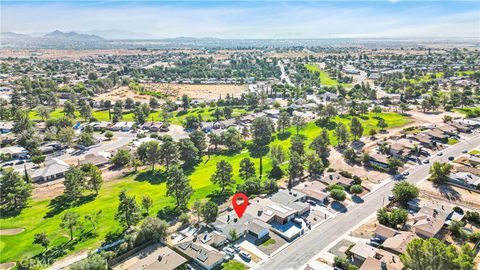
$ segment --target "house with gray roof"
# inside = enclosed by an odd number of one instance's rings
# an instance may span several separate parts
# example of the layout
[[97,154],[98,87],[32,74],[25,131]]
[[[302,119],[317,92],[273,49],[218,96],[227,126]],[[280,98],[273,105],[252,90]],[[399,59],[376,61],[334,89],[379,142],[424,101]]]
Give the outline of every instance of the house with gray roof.
[[66,172],[69,170],[70,166],[59,159],[54,158],[49,160],[45,161],[43,166],[39,168],[34,168],[28,171],[29,176],[31,177],[33,182],[44,182],[59,179],[64,177]]

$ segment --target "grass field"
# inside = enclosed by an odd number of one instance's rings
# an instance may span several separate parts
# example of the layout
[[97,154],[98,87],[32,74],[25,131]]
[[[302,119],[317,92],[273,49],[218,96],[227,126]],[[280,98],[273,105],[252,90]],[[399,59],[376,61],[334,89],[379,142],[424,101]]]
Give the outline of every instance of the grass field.
[[463,114],[468,118],[473,118],[480,117],[480,108],[456,108],[453,110]]
[[468,153],[471,155],[480,155],[480,150],[473,150]]
[[248,269],[244,264],[238,261],[234,260],[231,260],[227,262],[222,264],[222,269],[225,270],[244,270]]
[[[173,117],[169,120],[173,124],[181,125],[188,115],[201,115],[204,122],[205,121],[215,121],[214,113],[215,109],[211,107],[207,107],[205,108],[200,108],[190,109],[186,114],[182,111],[174,112]],[[110,119],[108,110],[94,110],[92,113],[92,117],[96,118],[99,121],[111,121]],[[146,121],[162,121],[159,111],[153,110],[149,115]],[[135,115],[130,111],[126,111],[123,113],[123,117],[122,121],[132,122],[135,121]],[[64,113],[62,109],[56,109],[50,113],[50,118],[54,119],[59,118],[64,116]],[[233,111],[232,116],[240,115],[249,111],[241,108],[234,108]],[[31,120],[42,120],[36,111],[30,111],[29,116]],[[75,111],[76,120],[83,121],[84,119],[80,117],[80,113]],[[113,116],[113,109],[112,111],[112,118]]]
[[[1,263],[18,260],[24,257],[29,257],[42,252],[43,248],[32,244],[33,238],[36,233],[45,232],[52,241],[52,246],[65,245],[69,253],[85,249],[98,247],[106,239],[108,234],[114,232],[121,233],[120,225],[113,218],[118,205],[118,195],[121,190],[125,189],[129,195],[135,195],[139,203],[142,196],[147,195],[152,197],[154,204],[150,212],[153,215],[166,206],[173,205],[173,199],[166,197],[166,186],[161,170],[153,175],[146,171],[123,178],[105,183],[97,197],[85,197],[84,203],[67,210],[50,200],[32,201],[29,207],[23,210],[21,214],[15,217],[2,219],[0,223],[0,229],[17,228],[22,228],[26,230],[18,235],[6,236],[1,236],[0,243]],[[251,155],[245,148],[242,152],[228,155],[213,155],[208,159],[204,157],[203,162],[196,167],[192,173],[188,176],[195,191],[190,202],[198,198],[206,198],[219,188],[210,182],[210,176],[214,173],[216,164],[221,160],[226,160],[233,166],[234,176],[237,183],[241,182],[238,173],[240,160]],[[83,219],[85,215],[99,210],[103,211],[96,231],[88,237],[77,235],[77,240],[68,243],[68,232],[59,227],[63,214],[68,211],[73,211],[79,213]],[[393,113],[381,113],[377,116],[384,118],[390,128],[404,125],[412,121],[406,117]],[[300,133],[307,138],[305,143],[307,147],[313,139],[320,134],[321,127],[317,126],[314,122],[310,122]],[[375,127],[378,121],[373,113],[363,116],[360,120],[364,127],[364,134],[368,134],[369,130]],[[336,116],[328,126],[332,143],[336,145],[336,139],[333,134],[336,123],[342,122],[348,126],[351,117]],[[271,144],[280,144],[287,152],[290,145],[290,138],[277,135]],[[264,175],[272,169],[269,158],[265,157],[263,162],[264,168]],[[252,158],[258,173],[259,163],[258,158]],[[294,128],[290,128],[287,133],[295,134]],[[86,231],[90,230],[91,226],[87,224]],[[286,163],[282,169],[286,169]]]
[[453,138],[448,138],[447,144],[449,145],[453,145],[459,142],[457,139]]
[[[97,121],[110,121],[109,114],[108,110],[93,110],[92,113],[92,117],[97,119]],[[135,121],[133,112],[129,111],[123,111],[123,117],[122,121],[132,122]],[[54,119],[59,118],[64,116],[63,109],[58,108],[50,113],[50,118]],[[150,122],[153,116],[154,121],[159,121],[160,119],[159,112],[153,109],[147,118]],[[42,120],[36,111],[30,111],[29,116],[31,120]],[[75,112],[76,120],[82,121],[84,120],[80,115],[80,114],[78,111]],[[113,116],[113,109],[112,111],[112,118]]]
[[260,245],[264,246],[267,246],[272,245],[276,243],[276,240],[275,240],[271,238],[267,240]]
[[[197,116],[201,115],[203,121],[215,121],[216,119],[214,115],[215,109],[215,108],[210,107],[207,107],[203,108],[199,108],[191,109],[186,113],[182,111],[175,112],[174,115],[170,120],[171,123],[181,125],[186,118],[188,116],[193,115]],[[233,108],[232,118],[233,117],[249,112],[245,109],[241,108]],[[220,119],[224,119],[223,117]]]
[[[340,83],[338,81],[331,78],[330,77],[327,72],[321,69],[320,69],[318,65],[310,64],[306,64],[305,67],[311,72],[318,72],[320,73],[319,77],[321,85],[324,86],[336,86]],[[351,84],[342,84],[343,86],[348,88],[351,87]]]

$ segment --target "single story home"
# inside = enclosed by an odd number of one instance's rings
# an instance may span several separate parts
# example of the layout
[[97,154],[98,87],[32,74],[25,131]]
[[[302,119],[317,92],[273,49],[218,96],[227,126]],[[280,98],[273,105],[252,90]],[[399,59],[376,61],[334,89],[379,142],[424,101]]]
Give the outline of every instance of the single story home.
[[91,153],[93,154],[89,154],[85,155],[85,158],[78,163],[81,165],[88,164],[92,164],[96,166],[101,167],[106,165],[109,164],[110,161],[108,157],[107,158],[107,153],[103,153],[95,154]]
[[222,264],[224,260],[225,254],[208,245],[203,244],[194,237],[189,237],[181,242],[175,245],[175,249],[180,253],[188,258],[192,260],[197,264],[203,269],[208,270],[214,269]]
[[187,260],[173,250],[166,246],[157,249],[150,253],[147,253],[145,257],[142,252],[140,256],[139,254],[140,259],[136,263],[132,265],[127,268],[119,268],[117,269],[134,270],[155,270],[159,269],[166,270],[172,270],[183,269],[184,265],[186,264]]
[[28,152],[24,147],[18,146],[10,146],[8,147],[4,147],[0,149],[0,154],[5,154],[10,155],[12,159],[21,158],[25,158],[28,156]]
[[374,257],[377,252],[378,249],[363,242],[360,242],[354,245],[350,250],[350,251],[353,255],[354,259],[363,262],[368,258],[370,257]]
[[408,243],[409,243],[414,239],[418,237],[414,234],[416,233],[408,232],[401,232],[392,237],[387,238],[382,245],[385,249],[386,250],[398,255],[404,253],[406,250]]
[[2,122],[4,121],[0,122],[0,134],[5,134],[11,132],[11,131],[13,127],[13,122],[10,121],[6,122]]
[[64,177],[66,172],[69,170],[70,166],[62,161],[53,157],[52,159],[45,161],[43,166],[35,169],[31,169],[27,172],[32,179],[33,182],[44,182],[59,179]]
[[448,181],[452,183],[453,183],[464,186],[468,188],[475,189],[479,189],[480,187],[480,176],[467,172],[457,172],[453,173],[454,172],[450,173]]
[[252,235],[258,240],[263,239],[269,235],[269,231],[270,225],[265,222],[262,221],[257,219],[253,219],[253,220],[249,222],[248,227],[248,232]]
[[382,224],[378,224],[378,225],[373,232],[374,236],[384,241],[389,238],[394,237],[397,233],[398,235],[399,231],[383,225]]
[[338,185],[336,184],[346,187],[348,187],[354,184],[354,180],[350,178],[343,176],[337,172],[325,172],[323,176],[320,181],[325,184],[329,186],[334,185]]

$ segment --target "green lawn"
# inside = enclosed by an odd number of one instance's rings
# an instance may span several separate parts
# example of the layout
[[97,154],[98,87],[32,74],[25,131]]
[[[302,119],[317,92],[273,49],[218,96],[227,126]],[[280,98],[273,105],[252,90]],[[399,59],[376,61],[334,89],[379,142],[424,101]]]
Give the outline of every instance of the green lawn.
[[260,245],[264,246],[267,246],[275,244],[277,242],[273,239],[271,238],[267,240]]
[[471,155],[480,155],[480,150],[473,150],[468,153]]
[[459,142],[457,139],[453,138],[448,138],[447,144],[449,145],[453,145]]
[[[83,217],[87,214],[101,210],[102,214],[95,236],[81,238],[77,235],[78,240],[73,244],[69,245],[68,253],[98,247],[105,239],[107,234],[111,232],[119,232],[121,228],[114,219],[114,214],[118,205],[118,194],[122,189],[126,189],[129,195],[136,195],[138,203],[143,195],[148,195],[152,197],[154,204],[150,212],[153,215],[166,206],[173,205],[173,199],[166,197],[166,185],[160,170],[155,176],[147,172],[143,172],[105,183],[97,197],[65,211],[59,210],[52,205],[50,200],[35,200],[31,202],[29,207],[23,210],[21,214],[15,217],[2,219],[0,223],[0,229],[24,227],[25,231],[17,235],[9,236],[1,236],[0,243],[0,263],[17,260],[38,254],[42,251],[42,247],[32,244],[34,233],[46,232],[52,242],[52,246],[57,246],[68,241],[68,231],[59,228],[61,217],[66,211],[77,211]],[[242,152],[229,155],[213,155],[209,158],[204,157],[203,162],[197,166],[189,176],[191,184],[195,191],[190,202],[198,198],[205,198],[220,188],[211,183],[209,179],[214,172],[216,164],[221,160],[227,160],[233,167],[234,177],[238,184],[242,181],[238,176],[239,164],[242,159],[251,155],[245,148]],[[412,121],[406,117],[393,113],[381,113],[377,116],[384,118],[390,128],[404,125]],[[305,143],[307,147],[314,138],[320,134],[321,127],[310,121],[300,133],[307,138]],[[368,134],[369,130],[375,127],[378,121],[373,113],[369,113],[360,119],[364,127],[364,134]],[[335,123],[342,122],[348,125],[351,117],[336,116],[328,126],[332,143],[336,144],[336,140],[333,134]],[[275,137],[271,144],[280,144],[287,152],[290,145],[290,138],[283,138],[279,135]],[[264,168],[264,175],[272,169],[269,158],[265,157],[263,162]],[[256,158],[251,160],[255,163],[258,171],[260,161]],[[292,135],[296,132],[293,127],[287,131]],[[86,231],[90,230],[92,226],[86,225]],[[284,170],[288,164],[283,164]]]
[[456,108],[453,110],[463,114],[468,118],[473,118],[480,117],[480,108]]
[[[110,121],[109,114],[108,110],[94,110],[92,113],[92,117],[96,118],[99,121]],[[134,114],[130,111],[123,111],[123,117],[122,121],[132,122],[136,120],[134,120]],[[54,119],[59,118],[64,116],[63,109],[58,108],[50,113],[50,118]],[[154,121],[160,121],[159,111],[154,110],[149,114],[148,121],[152,121],[151,120],[153,116]],[[42,120],[36,111],[30,111],[29,116],[31,120]],[[75,113],[76,119],[74,120],[83,121],[83,118],[81,118],[80,114],[77,110]],[[112,111],[112,118],[113,116],[113,109]]]
[[[201,115],[203,121],[215,121],[216,119],[214,115],[215,109],[215,108],[210,107],[207,107],[203,108],[197,108],[188,110],[186,113],[183,111],[174,112],[173,117],[169,120],[173,124],[182,125],[187,116],[199,116]],[[238,115],[244,114],[249,112],[245,109],[241,108],[233,108],[233,111],[232,116],[234,117]]]
[[220,269],[227,270],[244,270],[249,269],[244,264],[238,261],[234,260],[231,260],[227,262],[222,264],[222,268]]
[[[338,81],[331,78],[330,77],[327,72],[319,68],[319,66],[314,64],[306,64],[305,67],[311,72],[319,72],[320,74],[319,76],[321,85],[324,86],[336,86],[340,83]],[[342,84],[343,86],[347,88],[351,87],[351,84]]]

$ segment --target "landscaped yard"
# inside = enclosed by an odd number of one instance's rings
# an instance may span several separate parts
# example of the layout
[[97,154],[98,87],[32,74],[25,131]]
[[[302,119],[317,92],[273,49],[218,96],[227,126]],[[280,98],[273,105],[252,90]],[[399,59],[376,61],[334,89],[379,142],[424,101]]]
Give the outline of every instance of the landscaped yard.
[[[171,118],[170,121],[173,125],[174,124],[182,125],[183,121],[185,120],[187,116],[201,116],[202,120],[207,122],[212,121],[216,121],[215,114],[214,116],[215,108],[210,107],[206,107],[204,108],[199,108],[191,109],[186,112],[180,111],[174,113],[174,117]],[[239,115],[248,113],[249,112],[245,109],[241,108],[233,108],[232,117]],[[219,118],[224,120],[224,117]]]
[[473,150],[468,153],[471,155],[480,155],[480,150]]
[[[336,86],[340,83],[338,81],[331,78],[326,71],[322,70],[318,65],[312,64],[306,64],[305,67],[311,72],[319,72],[320,74],[319,76],[321,85],[324,86]],[[351,84],[341,84],[345,87],[351,87]]]
[[480,108],[456,108],[454,110],[465,115],[467,118],[471,118],[480,117]]
[[[106,240],[109,233],[115,232],[120,233],[121,229],[119,225],[113,218],[118,205],[118,195],[124,188],[129,195],[135,195],[139,203],[143,195],[150,195],[154,203],[150,212],[152,216],[166,206],[173,205],[173,199],[166,196],[166,185],[164,181],[163,170],[159,169],[153,176],[150,172],[140,172],[118,180],[106,182],[97,197],[86,197],[85,202],[70,209],[62,209],[62,205],[48,200],[32,201],[29,207],[23,210],[19,216],[1,220],[0,229],[17,228],[22,228],[26,230],[18,235],[2,236],[0,240],[1,263],[18,260],[24,257],[29,257],[39,253],[44,249],[40,246],[32,244],[35,233],[45,232],[51,240],[51,248],[68,242],[68,232],[59,227],[63,214],[69,211],[79,212],[83,221],[85,215],[94,213],[101,210],[101,216],[96,230],[88,237],[76,233],[76,240],[65,245],[69,248],[68,253],[84,249],[97,247],[104,241],[111,242],[112,238]],[[238,173],[240,160],[246,157],[250,157],[249,151],[245,149],[239,153],[220,155],[213,155],[209,158],[205,157],[189,176],[192,186],[195,191],[190,201],[191,203],[198,198],[206,198],[219,188],[210,182],[210,177],[214,173],[216,164],[221,160],[227,160],[233,167],[234,177],[237,183],[241,182]],[[388,124],[389,128],[401,126],[410,122],[410,118],[394,113],[381,113],[377,115],[383,118]],[[320,134],[321,127],[317,126],[314,122],[310,122],[300,133],[306,137],[306,149],[313,139]],[[359,118],[364,127],[364,134],[368,134],[369,130],[376,127],[378,121],[375,114],[371,113]],[[336,139],[333,134],[336,123],[342,122],[348,126],[351,116],[336,116],[328,125],[329,133],[332,143],[336,145]],[[295,132],[295,128],[291,127],[288,131],[292,135],[288,137],[276,136],[271,144],[280,144],[287,153],[291,137]],[[271,169],[270,159],[266,156],[263,161],[264,177]],[[259,158],[252,158],[258,173],[259,163]],[[86,222],[85,231],[91,230],[91,226]],[[282,169],[286,168],[288,164],[283,164]],[[60,253],[59,257],[65,255]]]
[[264,246],[267,246],[275,244],[277,242],[273,239],[271,238],[267,240],[260,245]]
[[231,260],[227,262],[222,264],[222,268],[220,269],[227,270],[244,270],[248,269],[247,266],[240,262],[235,260]]
[[453,145],[459,142],[458,139],[452,138],[448,138],[447,144],[449,145]]
[[[108,110],[92,110],[92,117],[100,121],[111,121],[110,119]],[[131,111],[123,111],[123,118],[121,121],[133,122],[135,117]],[[58,108],[50,113],[50,118],[54,119],[59,118],[64,116],[63,109]],[[155,121],[160,121],[161,119],[158,111],[152,110],[148,117],[147,116],[147,121],[152,121],[152,119]],[[30,111],[29,116],[31,120],[42,120],[36,111]],[[75,111],[76,120],[82,121],[84,120],[80,115],[79,111]],[[113,109],[111,112],[113,118]]]

